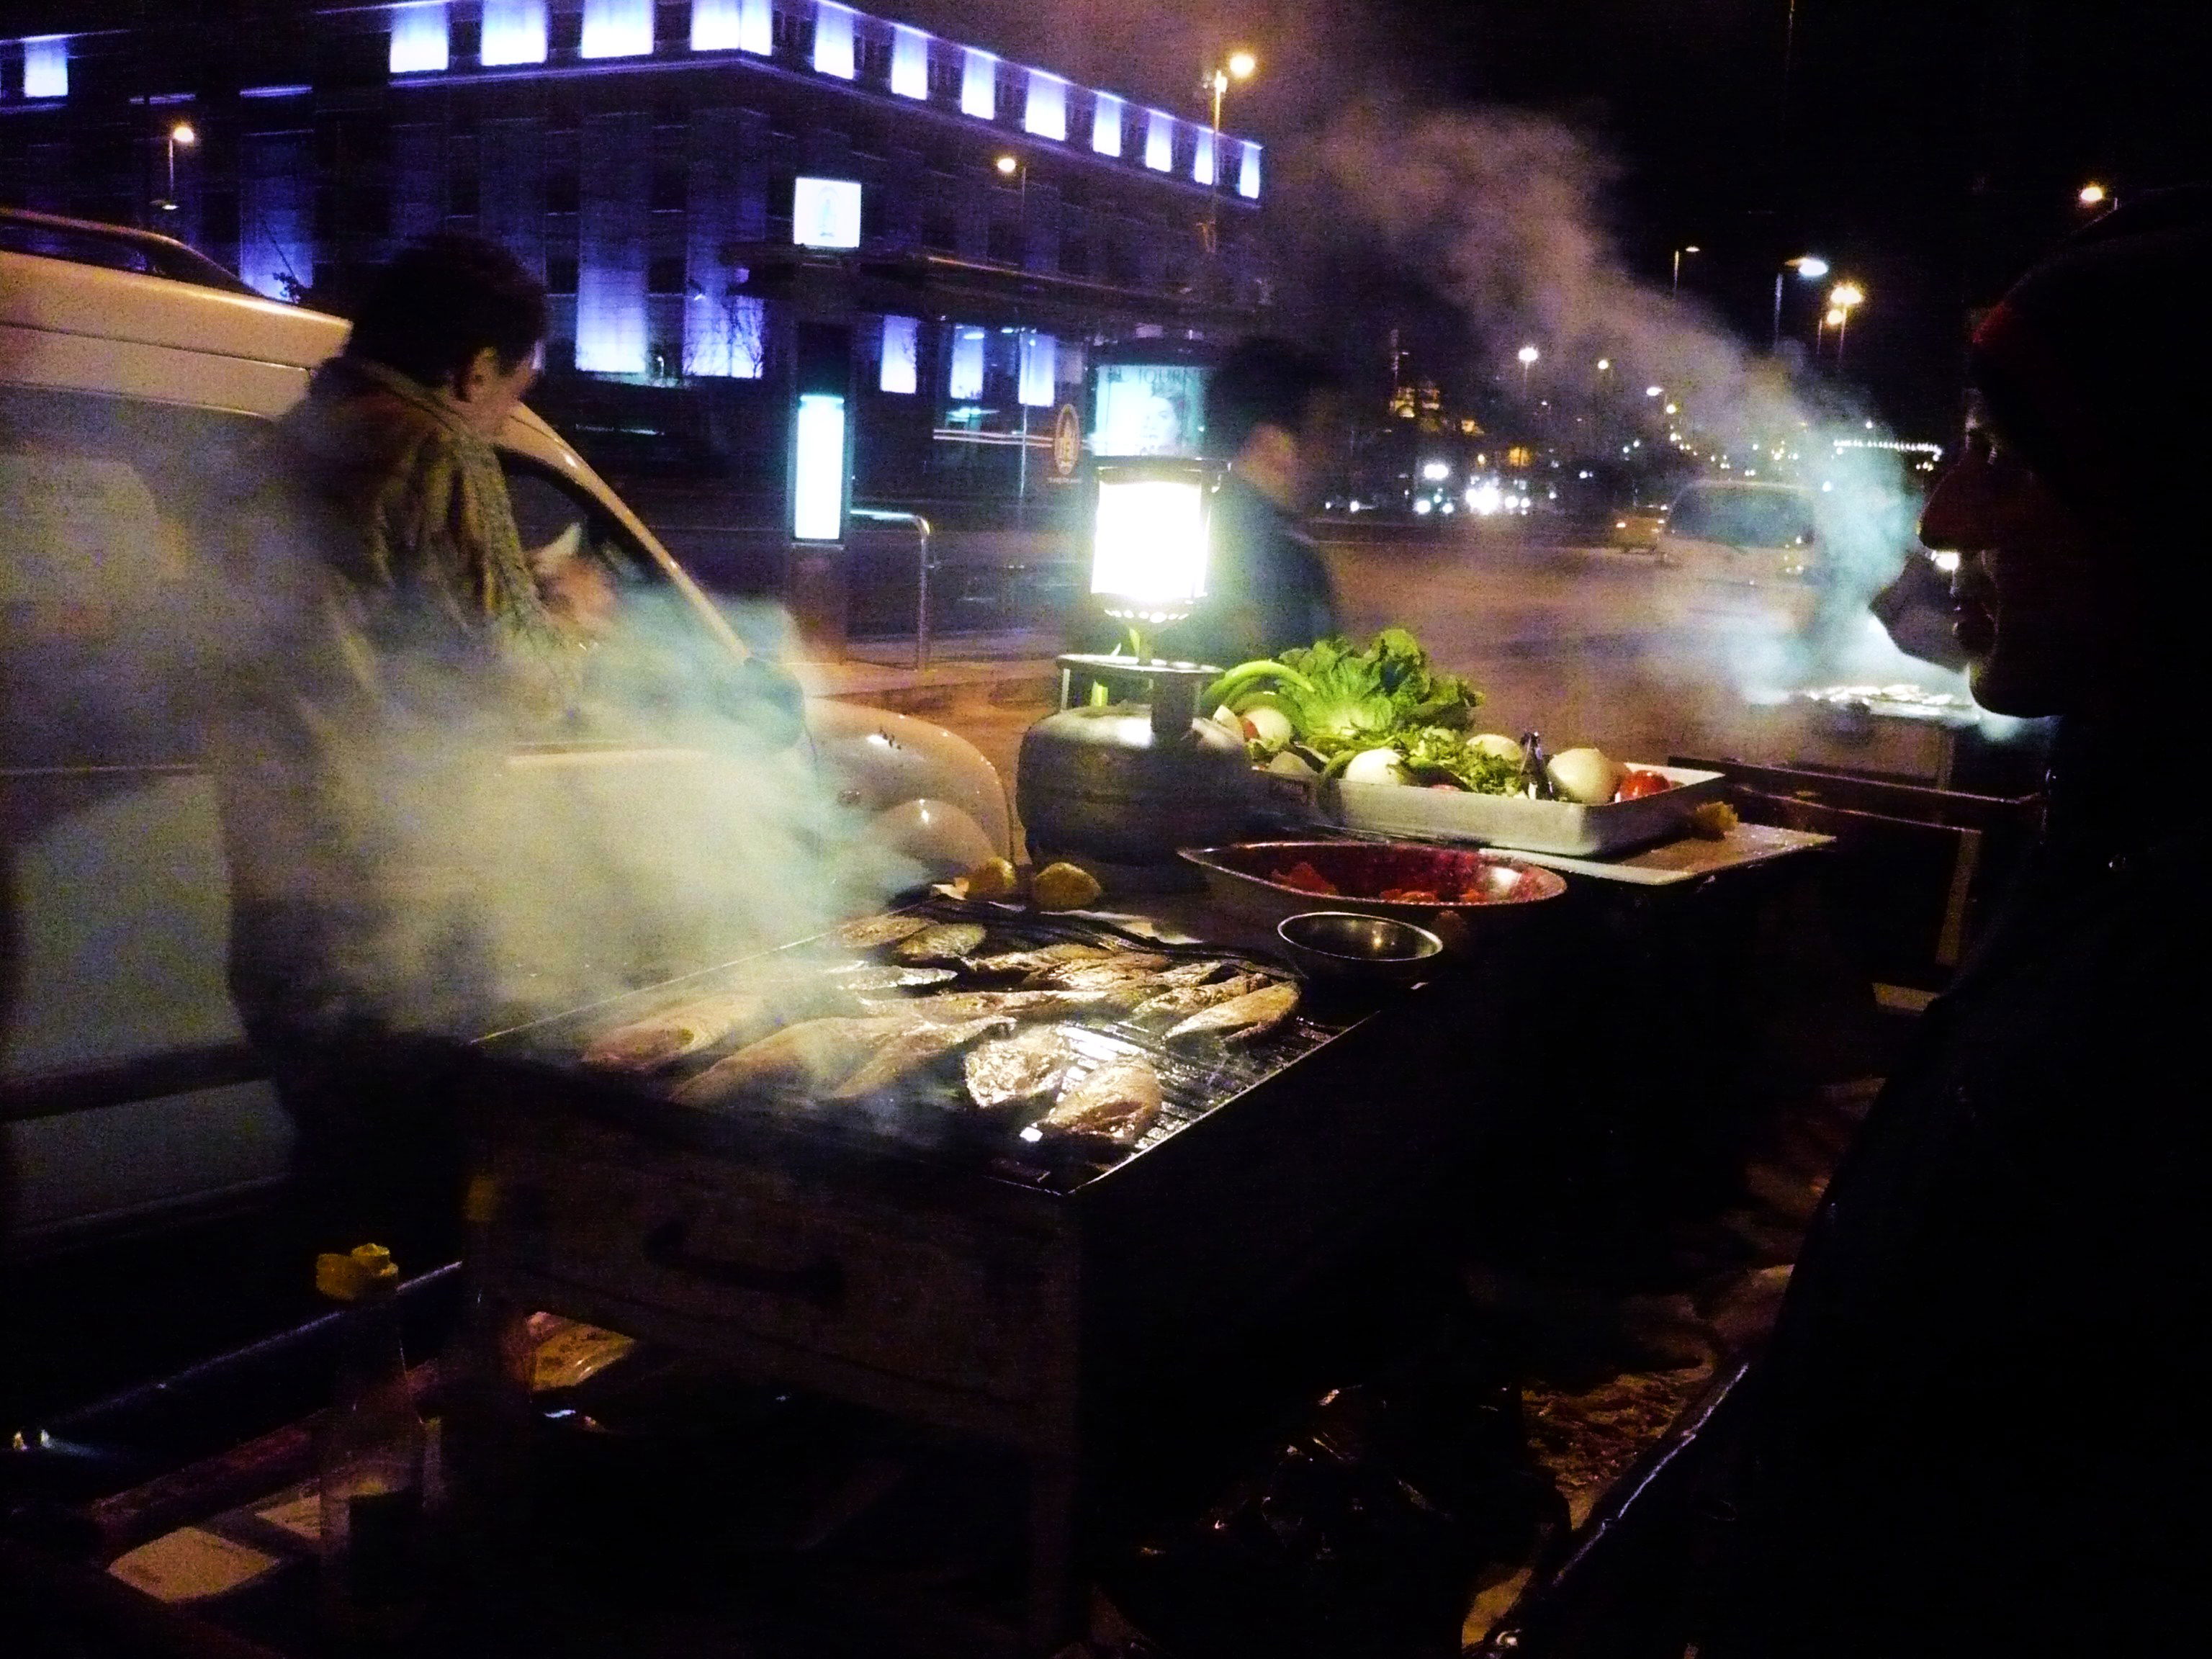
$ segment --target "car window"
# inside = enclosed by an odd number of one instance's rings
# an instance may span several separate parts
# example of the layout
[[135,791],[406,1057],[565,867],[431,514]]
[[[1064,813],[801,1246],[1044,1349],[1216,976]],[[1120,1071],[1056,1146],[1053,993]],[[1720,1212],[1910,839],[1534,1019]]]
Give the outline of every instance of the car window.
[[0,656],[0,769],[187,763],[198,757],[195,698],[185,678],[212,613],[205,532],[224,520],[223,496],[243,450],[264,427],[252,416],[45,389],[0,387],[0,622],[8,647]]

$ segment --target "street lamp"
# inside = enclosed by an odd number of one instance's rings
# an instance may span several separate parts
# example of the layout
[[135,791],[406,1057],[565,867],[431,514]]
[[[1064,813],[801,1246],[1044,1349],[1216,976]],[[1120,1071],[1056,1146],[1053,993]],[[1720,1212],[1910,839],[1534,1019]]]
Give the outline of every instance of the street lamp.
[[2085,184],[2077,193],[2077,202],[2082,208],[2093,210],[2107,204],[2110,198],[2110,193],[2106,186],[2094,180]]
[[1249,50],[1239,49],[1231,52],[1223,62],[1206,72],[1201,88],[1211,94],[1210,142],[1212,159],[1212,174],[1207,182],[1208,211],[1204,228],[1205,243],[1209,258],[1218,253],[1218,204],[1222,179],[1227,169],[1221,138],[1223,100],[1232,82],[1248,81],[1257,70],[1257,58]]
[[1860,284],[1846,280],[1837,284],[1830,292],[1828,321],[1836,328],[1838,339],[1837,363],[1839,368],[1843,359],[1847,328],[1851,313],[1866,301],[1865,291]]
[[1702,252],[1698,245],[1686,245],[1674,250],[1672,264],[1672,281],[1670,288],[1670,297],[1678,297],[1680,270],[1683,258],[1686,255],[1694,256]]
[[1784,280],[1793,271],[1802,279],[1813,280],[1826,276],[1829,269],[1827,262],[1818,256],[1809,254],[1785,260],[1778,272],[1774,283],[1771,350],[1778,349]]
[[1528,392],[1530,373],[1534,364],[1538,361],[1540,354],[1534,344],[1524,344],[1516,354],[1517,360],[1522,368],[1524,398]]
[[198,139],[196,129],[188,122],[180,120],[172,125],[166,135],[167,177],[167,184],[166,198],[159,205],[163,210],[174,211],[178,210],[176,179],[176,153],[180,146],[188,149],[197,144]]
[[1003,179],[1018,181],[1018,233],[1020,242],[1019,256],[1015,263],[1024,269],[1027,268],[1026,187],[1027,168],[1025,161],[1012,153],[1002,153],[994,158],[993,165],[995,171]]

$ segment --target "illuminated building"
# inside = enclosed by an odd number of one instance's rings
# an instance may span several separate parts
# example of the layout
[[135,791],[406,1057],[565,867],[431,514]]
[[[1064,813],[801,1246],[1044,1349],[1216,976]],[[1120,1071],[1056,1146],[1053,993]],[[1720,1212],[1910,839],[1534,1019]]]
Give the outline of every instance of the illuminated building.
[[153,223],[149,155],[172,119],[189,117],[202,136],[159,222],[239,271],[257,289],[343,310],[359,278],[405,239],[449,228],[495,238],[544,276],[554,300],[548,381],[537,400],[619,472],[684,452],[710,456],[721,481],[744,489],[781,489],[793,331],[801,320],[843,324],[852,333],[856,495],[878,499],[1048,494],[1057,410],[1074,400],[1091,347],[1146,333],[1238,334],[1259,326],[1270,276],[1259,233],[1260,146],[1173,112],[831,0],[433,0],[308,9],[240,1],[176,7],[139,27],[62,34],[85,8],[36,0],[13,9],[0,47],[0,200],[79,216]]

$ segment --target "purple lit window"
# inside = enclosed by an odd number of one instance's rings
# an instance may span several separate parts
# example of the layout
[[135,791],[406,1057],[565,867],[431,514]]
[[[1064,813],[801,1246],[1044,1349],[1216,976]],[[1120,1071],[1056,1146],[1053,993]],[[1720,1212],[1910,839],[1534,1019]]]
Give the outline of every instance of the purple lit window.
[[488,67],[544,63],[548,55],[548,28],[546,0],[484,0],[481,29],[480,63]]
[[450,64],[448,7],[444,0],[420,0],[392,9],[388,61],[389,73],[397,74],[447,70]]
[[588,60],[650,54],[653,45],[653,0],[585,0],[579,55]]

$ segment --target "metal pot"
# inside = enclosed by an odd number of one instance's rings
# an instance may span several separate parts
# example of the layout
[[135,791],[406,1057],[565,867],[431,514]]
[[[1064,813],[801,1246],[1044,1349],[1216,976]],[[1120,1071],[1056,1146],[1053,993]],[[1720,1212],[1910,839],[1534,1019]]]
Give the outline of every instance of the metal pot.
[[1036,723],[1024,735],[1017,771],[1017,803],[1032,854],[1038,858],[1069,854],[1124,866],[1173,863],[1177,848],[1235,841],[1246,829],[1258,795],[1243,741],[1212,720],[1195,719],[1196,694],[1218,671],[1194,665],[1143,663],[1127,659],[1068,655],[1060,665],[1104,678],[1124,678],[1150,682],[1152,702],[1066,708]]

